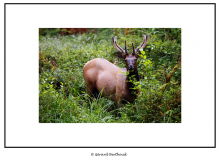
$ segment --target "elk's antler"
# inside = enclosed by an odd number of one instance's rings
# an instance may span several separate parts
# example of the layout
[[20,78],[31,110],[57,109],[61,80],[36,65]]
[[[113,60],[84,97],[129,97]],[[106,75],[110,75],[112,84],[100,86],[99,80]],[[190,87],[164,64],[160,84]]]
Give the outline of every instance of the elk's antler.
[[127,50],[126,41],[125,39],[125,54],[128,54]]
[[132,55],[135,55],[136,54],[136,50],[134,48],[134,44],[132,42],[132,46],[133,50]]
[[134,53],[137,54],[137,52],[141,49],[142,49],[146,46],[148,37],[148,35],[143,35],[143,40],[141,44],[134,50],[132,50],[136,52]]
[[[143,35],[143,40],[141,44],[135,49],[134,48],[134,44],[132,43],[133,51],[132,55],[133,53],[133,55],[138,54],[139,50],[144,48],[145,47],[147,43],[148,35]],[[128,54],[127,49],[126,40],[125,43],[125,50],[120,47],[117,43],[117,37],[116,35],[114,39],[112,36],[112,40],[115,47],[118,51],[122,53],[123,57],[124,56]]]
[[125,49],[124,51],[117,43],[117,37],[116,35],[114,39],[112,36],[113,43],[116,49],[120,52],[125,53]]

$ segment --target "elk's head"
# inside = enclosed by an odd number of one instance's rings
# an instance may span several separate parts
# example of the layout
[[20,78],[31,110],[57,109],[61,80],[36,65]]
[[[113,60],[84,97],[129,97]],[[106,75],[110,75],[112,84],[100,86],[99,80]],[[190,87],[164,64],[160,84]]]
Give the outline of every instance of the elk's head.
[[119,52],[117,52],[118,57],[125,60],[127,71],[131,72],[135,72],[133,71],[137,70],[137,64],[136,62],[139,57],[138,52],[139,54],[140,49],[142,49],[146,46],[147,42],[148,35],[143,35],[143,41],[135,50],[133,42],[132,45],[133,51],[130,55],[127,50],[126,41],[125,42],[125,50],[120,47],[117,43],[117,37],[116,35],[114,39],[112,36],[113,43],[115,47]]

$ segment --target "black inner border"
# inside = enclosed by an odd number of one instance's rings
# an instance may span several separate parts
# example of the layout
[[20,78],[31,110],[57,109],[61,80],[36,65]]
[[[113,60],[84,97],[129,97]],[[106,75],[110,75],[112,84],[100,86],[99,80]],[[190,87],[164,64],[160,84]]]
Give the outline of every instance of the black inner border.
[[[4,3],[4,148],[216,148],[216,3]],[[184,146],[183,147],[179,146],[175,147],[176,146],[171,147],[161,146],[152,146],[144,147],[136,146],[138,147],[133,146],[127,147],[129,146],[119,146],[115,147],[107,146],[92,146],[94,147],[88,146],[77,146],[73,147],[65,146],[61,147],[47,146],[35,146],[37,147],[31,146],[19,146],[15,147],[11,146],[6,146],[6,5],[136,5],[134,4],[139,5],[214,5],[214,146],[193,146],[188,147]]]

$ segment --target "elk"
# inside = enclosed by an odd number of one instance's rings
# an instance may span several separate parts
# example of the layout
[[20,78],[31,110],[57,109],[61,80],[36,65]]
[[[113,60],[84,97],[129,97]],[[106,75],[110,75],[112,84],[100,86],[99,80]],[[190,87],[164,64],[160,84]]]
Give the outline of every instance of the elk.
[[[125,100],[131,103],[135,100],[139,91],[134,89],[134,84],[130,81],[133,76],[137,81],[139,81],[139,77],[137,67],[137,60],[139,57],[138,52],[139,54],[140,49],[142,49],[146,46],[147,42],[148,35],[143,35],[143,41],[135,50],[133,42],[132,45],[133,51],[130,55],[127,50],[126,41],[125,42],[125,49],[122,49],[117,43],[117,36],[115,36],[115,38],[112,37],[113,42],[114,46],[119,52],[117,52],[118,58],[124,59],[126,64],[126,68],[120,68],[105,59],[100,58],[96,58],[86,63],[83,69],[83,74],[87,89],[87,93],[90,94],[100,93],[102,90],[102,96],[106,97],[110,95],[112,100],[119,104],[120,100]],[[125,75],[128,70],[129,74],[127,76]]]

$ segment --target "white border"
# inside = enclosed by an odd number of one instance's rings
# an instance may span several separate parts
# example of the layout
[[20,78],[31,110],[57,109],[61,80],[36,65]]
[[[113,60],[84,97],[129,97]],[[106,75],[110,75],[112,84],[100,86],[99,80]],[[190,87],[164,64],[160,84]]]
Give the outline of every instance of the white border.
[[[7,90],[6,94],[7,108],[6,123],[7,125],[6,146],[102,146],[156,146],[206,147],[214,146],[214,5],[105,5],[8,5],[6,8],[6,56]],[[146,28],[150,28],[154,27],[159,28],[182,28],[182,123],[180,124],[42,124],[38,123],[38,28],[45,28],[43,27],[52,28],[73,27],[77,28],[81,27],[90,28],[123,28],[127,27],[132,28],[141,27]],[[139,15],[144,15],[143,18]]]

